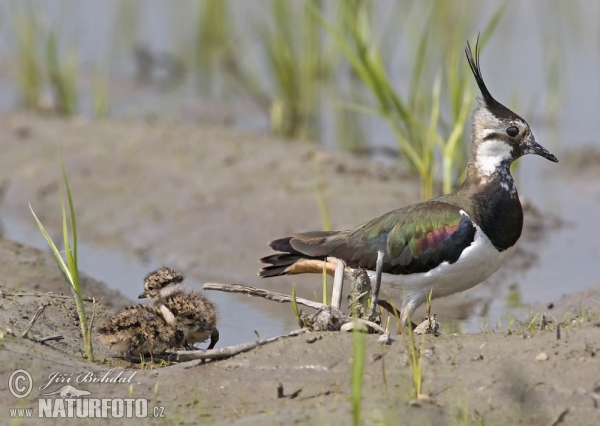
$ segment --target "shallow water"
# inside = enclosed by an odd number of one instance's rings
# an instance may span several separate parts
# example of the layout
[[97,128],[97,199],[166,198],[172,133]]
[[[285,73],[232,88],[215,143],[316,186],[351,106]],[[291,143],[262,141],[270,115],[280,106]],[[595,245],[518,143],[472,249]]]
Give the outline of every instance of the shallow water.
[[[288,318],[274,318],[267,307],[271,302],[256,298],[251,298],[241,295],[212,291],[205,294],[216,303],[219,310],[219,323],[220,339],[217,347],[222,347],[256,340],[255,329],[262,337],[271,337],[289,332],[298,328],[292,313]],[[150,272],[162,266],[161,261],[150,259],[146,262],[129,253],[106,249],[85,243],[79,243],[79,268],[86,274],[105,283],[111,288],[118,290],[136,303],[148,303],[137,299],[142,290],[144,277]],[[0,218],[4,231],[4,237],[49,252],[47,243],[33,222],[26,223],[6,214]],[[186,278],[185,285],[192,290],[201,291],[202,283]]]

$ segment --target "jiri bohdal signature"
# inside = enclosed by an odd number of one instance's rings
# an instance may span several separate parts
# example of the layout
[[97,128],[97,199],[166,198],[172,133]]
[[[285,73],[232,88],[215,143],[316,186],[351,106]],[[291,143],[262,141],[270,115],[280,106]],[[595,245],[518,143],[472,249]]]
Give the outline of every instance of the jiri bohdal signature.
[[120,371],[114,376],[115,369],[111,369],[104,374],[92,371],[91,372],[76,374],[78,373],[71,373],[53,372],[49,374],[47,383],[39,387],[39,390],[44,390],[54,383],[130,383],[138,371],[133,371],[129,376],[125,375],[123,370]]

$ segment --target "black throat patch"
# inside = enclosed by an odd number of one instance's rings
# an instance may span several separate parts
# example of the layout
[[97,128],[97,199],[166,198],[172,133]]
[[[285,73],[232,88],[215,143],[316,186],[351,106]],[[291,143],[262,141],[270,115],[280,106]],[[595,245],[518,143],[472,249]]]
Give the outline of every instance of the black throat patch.
[[473,195],[472,206],[476,223],[499,251],[503,251],[513,246],[518,240],[521,234],[523,225],[523,212],[516,188],[510,174],[496,173],[488,179],[492,180],[485,185],[482,190]]

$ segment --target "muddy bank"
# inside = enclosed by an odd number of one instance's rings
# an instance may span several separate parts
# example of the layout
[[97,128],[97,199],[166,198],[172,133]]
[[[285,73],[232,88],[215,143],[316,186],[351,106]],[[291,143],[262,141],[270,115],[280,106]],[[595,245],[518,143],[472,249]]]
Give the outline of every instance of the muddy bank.
[[[157,259],[196,280],[249,284],[289,293],[293,281],[298,283],[299,296],[312,299],[320,287],[319,276],[258,280],[258,258],[269,253],[266,241],[292,232],[322,228],[314,193],[322,172],[333,228],[345,228],[418,200],[418,183],[403,174],[401,165],[383,166],[349,154],[324,152],[307,145],[213,127],[174,124],[166,122],[61,120],[20,115],[0,116],[0,137],[7,155],[0,156],[0,214],[31,222],[33,232],[44,242],[31,217],[29,202],[53,237],[60,238],[59,173],[57,146],[61,149],[78,213],[79,240],[147,259]],[[228,360],[199,365],[194,362],[167,367],[147,366],[141,370],[111,357],[112,352],[95,340],[96,364],[83,361],[79,327],[70,294],[50,253],[0,239],[0,326],[5,336],[1,341],[0,389],[7,390],[8,376],[18,368],[28,369],[36,386],[29,397],[19,401],[8,392],[0,392],[0,409],[36,406],[43,385],[54,371],[68,374],[107,373],[111,368],[135,378],[124,384],[86,383],[80,386],[96,397],[145,397],[151,406],[164,406],[167,422],[227,424],[349,423],[350,419],[349,386],[353,341],[350,335],[321,333],[282,340]],[[400,417],[408,424],[481,424],[549,424],[568,408],[565,424],[593,424],[598,414],[598,370],[600,329],[597,325],[599,287],[533,308],[531,317],[525,313],[507,329],[507,320],[501,326],[483,327],[488,332],[469,335],[446,334],[424,341],[424,391],[436,401],[435,405],[410,406],[411,375],[404,346],[398,335],[390,345],[378,345],[376,336],[369,336],[364,389],[364,417],[371,423],[395,424]],[[435,301],[434,310],[442,322],[485,314],[491,302],[504,296],[498,282],[537,262],[537,253],[548,232],[561,224],[558,218],[529,206],[525,215],[526,226],[519,251],[491,280],[455,297]],[[84,277],[84,295],[102,302],[96,306],[96,324],[141,292],[142,276],[105,283]],[[7,335],[9,327],[17,334],[25,328],[41,303],[50,304],[31,332],[37,339],[61,333],[66,339],[43,344]],[[259,300],[255,305],[289,329],[297,328],[290,306]],[[255,336],[244,316],[226,304],[219,306],[222,322],[235,318],[230,328]],[[538,330],[539,319],[545,311],[550,322],[544,331]],[[556,323],[562,322],[561,338],[557,340]],[[284,398],[277,398],[278,383],[282,383]],[[97,260],[107,270],[112,264]]]
[[[9,407],[37,407],[37,398],[58,398],[41,395],[59,388],[60,382],[40,391],[54,371],[76,376],[92,372],[101,378],[113,368],[131,381],[124,383],[84,383],[75,385],[98,398],[132,397],[148,399],[149,406],[162,406],[168,423],[197,424],[347,424],[351,421],[350,390],[350,370],[353,347],[352,335],[339,333],[311,333],[273,343],[227,360],[202,364],[195,361],[167,367],[146,366],[143,370],[111,357],[111,351],[95,339],[96,363],[88,363],[82,357],[80,334],[72,299],[59,296],[68,290],[50,254],[0,239],[0,270],[2,278],[2,294],[0,298],[0,328],[5,334],[8,327],[17,334],[24,329],[41,303],[51,303],[32,329],[31,336],[38,338],[62,333],[66,340],[42,344],[6,335],[0,341],[0,387],[0,413],[6,420]],[[399,417],[406,424],[552,424],[564,411],[564,424],[594,424],[599,414],[600,382],[595,372],[600,371],[600,345],[599,300],[590,294],[600,294],[600,284],[584,294],[572,294],[565,303],[557,301],[549,317],[550,323],[543,332],[526,319],[512,325],[510,334],[505,330],[475,334],[426,337],[423,349],[423,391],[435,399],[435,404],[411,405],[410,391],[412,383],[407,355],[400,336],[394,335],[390,345],[377,344],[377,336],[368,335],[363,394],[363,415],[366,423],[396,424]],[[8,376],[19,367],[31,373],[34,384],[32,394],[19,401],[7,391]],[[112,303],[116,295],[102,284],[85,277],[87,295]],[[114,310],[100,304],[96,309],[96,323],[103,322]],[[135,423],[163,424],[165,419],[131,420]],[[77,419],[78,424],[97,424],[97,419]],[[563,309],[576,305],[578,310],[564,315]],[[563,324],[558,340],[555,319]],[[283,387],[283,398],[277,398],[279,382]],[[36,418],[19,424],[40,423]]]

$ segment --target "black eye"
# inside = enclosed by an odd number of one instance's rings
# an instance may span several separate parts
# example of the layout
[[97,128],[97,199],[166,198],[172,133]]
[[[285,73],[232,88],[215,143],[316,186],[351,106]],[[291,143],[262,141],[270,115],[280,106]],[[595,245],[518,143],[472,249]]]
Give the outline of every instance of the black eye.
[[511,126],[506,129],[506,132],[509,136],[514,137],[518,135],[519,133],[519,131],[517,127]]

